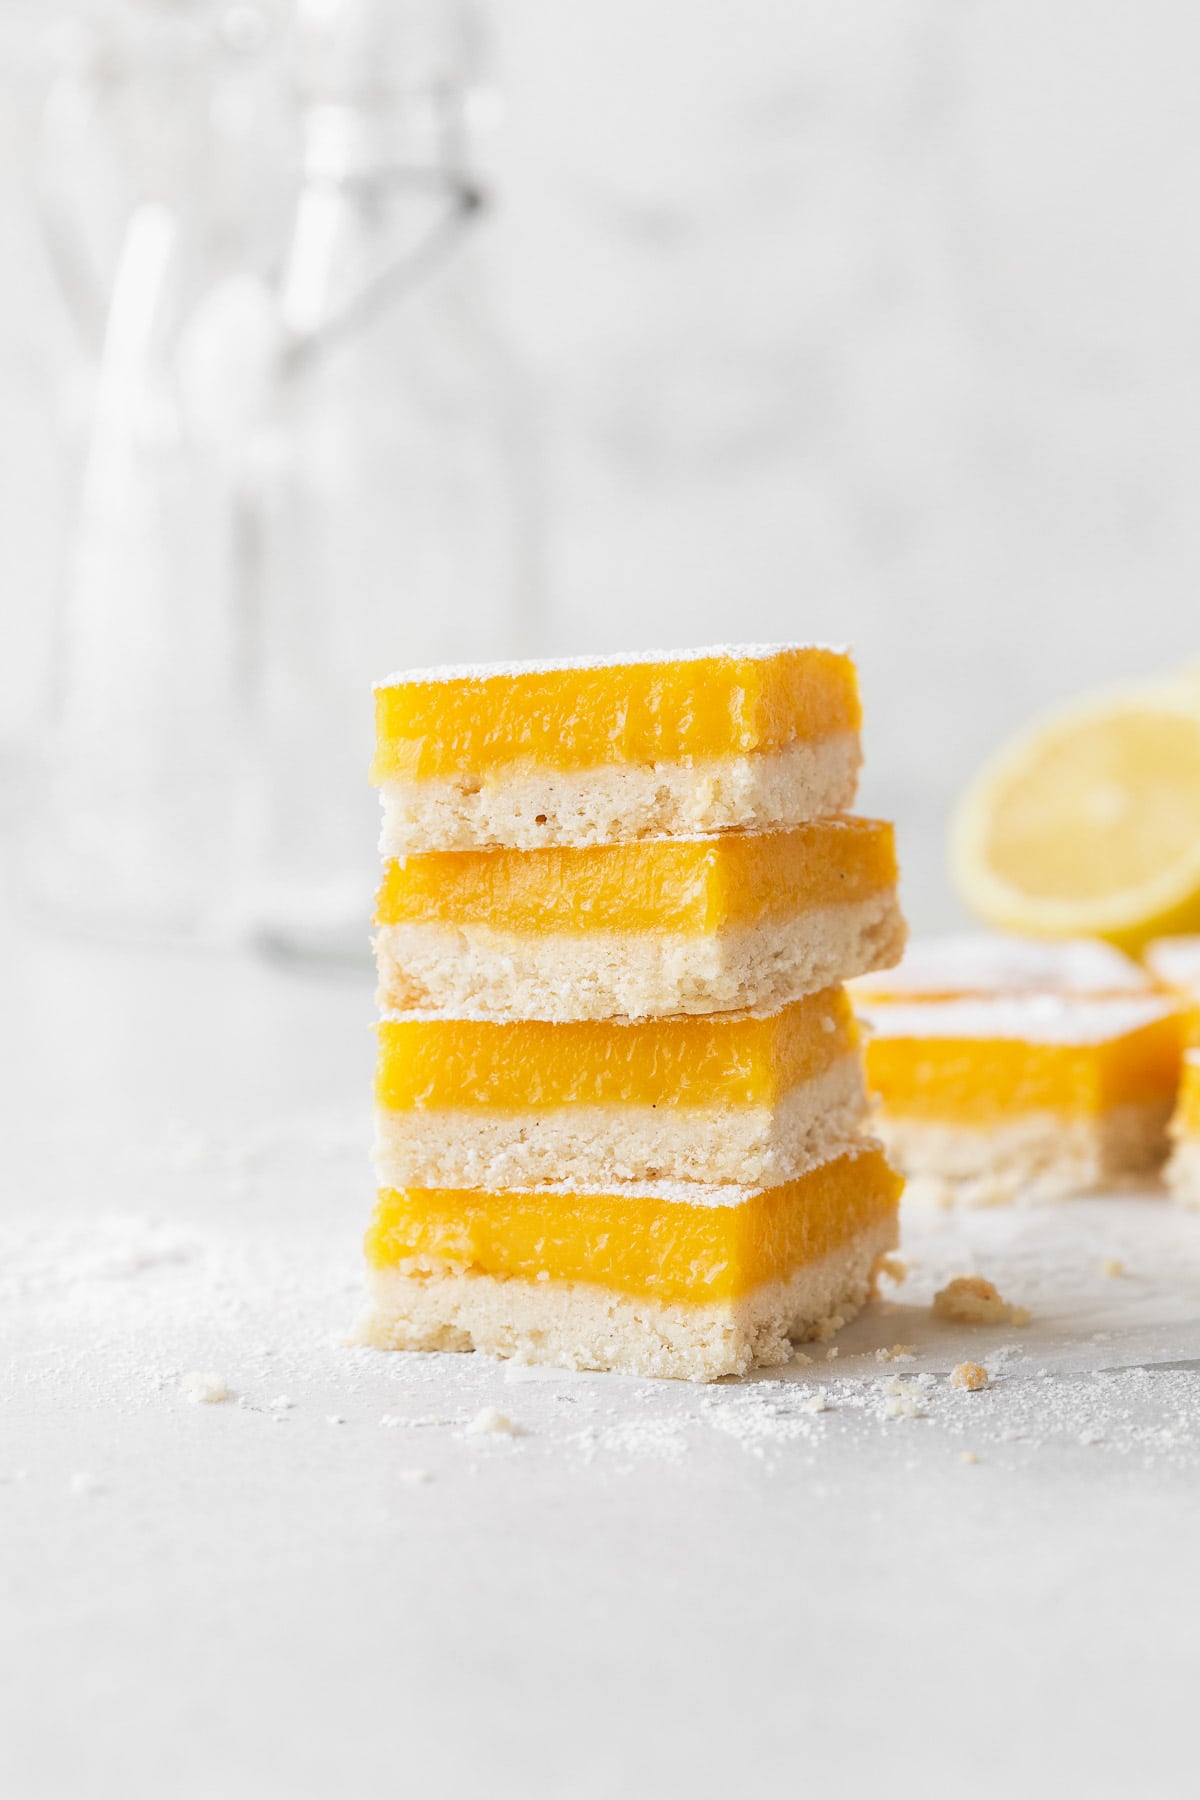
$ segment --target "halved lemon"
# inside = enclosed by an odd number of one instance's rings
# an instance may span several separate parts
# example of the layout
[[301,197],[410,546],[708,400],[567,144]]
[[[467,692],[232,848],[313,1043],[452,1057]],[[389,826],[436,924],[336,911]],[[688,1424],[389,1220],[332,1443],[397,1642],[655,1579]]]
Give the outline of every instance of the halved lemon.
[[1152,936],[1200,930],[1200,687],[1185,680],[1106,693],[1056,711],[1035,722],[985,766],[963,796],[951,823],[951,871],[966,902],[994,926],[1039,936],[1097,935],[1133,952]]

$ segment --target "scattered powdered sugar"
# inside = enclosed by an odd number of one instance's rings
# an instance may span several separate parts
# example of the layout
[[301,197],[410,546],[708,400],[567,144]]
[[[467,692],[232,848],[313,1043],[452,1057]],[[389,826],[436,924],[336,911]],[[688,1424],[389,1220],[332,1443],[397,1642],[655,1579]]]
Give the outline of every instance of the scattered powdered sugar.
[[586,1429],[572,1438],[572,1445],[586,1462],[601,1457],[613,1461],[618,1467],[628,1468],[645,1461],[678,1461],[688,1450],[688,1437],[678,1422],[666,1418],[635,1415],[612,1426],[600,1429]]
[[[117,1216],[99,1220],[82,1232],[76,1224],[55,1223],[23,1231],[6,1230],[0,1238],[0,1298],[14,1300],[49,1296],[67,1296],[81,1289],[114,1289],[147,1273],[181,1268],[196,1261],[203,1253],[197,1236],[151,1218]],[[119,1311],[124,1302],[117,1296],[115,1309]]]
[[[808,1346],[786,1368],[704,1388],[450,1355],[389,1355],[345,1346],[343,1334],[358,1305],[361,1278],[354,1235],[337,1216],[318,1229],[280,1225],[240,1204],[223,1226],[205,1220],[162,1221],[131,1215],[50,1219],[4,1236],[15,1252],[3,1269],[6,1389],[34,1408],[97,1418],[139,1413],[156,1434],[185,1397],[202,1411],[236,1398],[237,1440],[281,1422],[272,1456],[376,1461],[381,1477],[401,1483],[470,1473],[486,1482],[556,1465],[598,1481],[658,1468],[664,1480],[699,1478],[728,1456],[749,1458],[765,1479],[802,1467],[807,1481],[829,1480],[847,1456],[928,1456],[939,1441],[958,1452],[965,1441],[990,1473],[1031,1455],[1122,1460],[1161,1470],[1200,1471],[1200,1249],[1192,1220],[1144,1202],[1078,1203],[1056,1215],[943,1216],[905,1225],[909,1278],[899,1298],[878,1304],[826,1346]],[[999,1293],[1030,1300],[1030,1325],[930,1320],[930,1298],[952,1275],[983,1267]],[[948,1374],[964,1358],[986,1367],[990,1384],[973,1392],[951,1387]],[[420,1471],[396,1468],[394,1432],[421,1434]],[[516,1435],[502,1401],[521,1383],[520,1456],[489,1449]],[[198,1428],[215,1456],[228,1454],[229,1422]],[[36,1483],[44,1472],[16,1437],[9,1457]],[[1106,1257],[1134,1263],[1137,1277],[1117,1282],[1103,1271]],[[289,1193],[304,1175],[282,1165],[268,1177]],[[98,1453],[90,1434],[77,1438],[78,1466]],[[350,1172],[345,1192],[359,1205],[360,1173]],[[12,1475],[0,1491],[14,1505],[18,1491]],[[124,1472],[113,1495],[132,1492]]]

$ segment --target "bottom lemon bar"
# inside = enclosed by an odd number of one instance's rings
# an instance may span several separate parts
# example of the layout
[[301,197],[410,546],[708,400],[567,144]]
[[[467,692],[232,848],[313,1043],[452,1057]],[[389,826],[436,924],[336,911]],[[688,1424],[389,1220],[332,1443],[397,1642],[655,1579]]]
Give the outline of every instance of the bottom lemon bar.
[[1200,1047],[1186,1051],[1183,1061],[1176,1109],[1171,1124],[1172,1152],[1167,1168],[1167,1180],[1173,1196],[1187,1204],[1200,1207]]
[[775,1187],[650,1184],[600,1192],[562,1184],[535,1190],[383,1189],[367,1237],[370,1305],[355,1334],[358,1342],[386,1349],[484,1352],[531,1362],[705,1381],[789,1360],[793,1343],[828,1335],[860,1309],[869,1294],[878,1260],[896,1245],[900,1182],[876,1146],[866,1141]]
[[479,1015],[397,1013],[380,1021],[376,1093],[376,1170],[382,1186],[522,1188],[542,1182],[593,1180],[598,1169],[617,1181],[679,1180],[750,1185],[776,1183],[860,1137],[867,1106],[856,1026],[845,990],[833,988],[773,1010],[627,1021],[499,1021]]
[[877,1104],[874,1125],[904,1174],[963,1183],[960,1198],[984,1200],[1013,1196],[1039,1198],[1102,1189],[1123,1177],[1153,1169],[1163,1160],[1179,1071],[1182,1024],[1177,1003],[1156,995],[1081,1000],[1059,996],[886,1005],[859,1010],[866,1029],[867,1084]]

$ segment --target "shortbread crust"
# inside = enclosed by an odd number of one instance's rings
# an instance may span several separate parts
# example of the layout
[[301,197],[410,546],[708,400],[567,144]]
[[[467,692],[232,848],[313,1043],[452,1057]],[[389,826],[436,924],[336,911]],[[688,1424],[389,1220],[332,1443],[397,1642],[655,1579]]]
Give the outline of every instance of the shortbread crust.
[[584,1181],[601,1169],[619,1181],[687,1181],[765,1186],[788,1180],[810,1164],[852,1143],[861,1133],[867,1106],[861,1059],[854,1050],[771,1103],[738,1105],[636,1104],[551,1106],[518,1110],[487,1107],[376,1109],[376,1172],[381,1186],[520,1187],[564,1180]]
[[965,1205],[993,1205],[1000,1201],[1039,1202],[1105,1191],[1154,1172],[1163,1163],[1170,1100],[1115,1106],[1095,1117],[1067,1119],[1049,1112],[1030,1112],[983,1128],[876,1113],[871,1128],[880,1136],[895,1167],[907,1177],[906,1203],[952,1198]]
[[814,909],[792,917],[768,918],[757,925],[704,934],[668,932],[504,932],[473,924],[409,923],[378,926],[375,941],[379,977],[378,998],[382,1009],[474,1009],[494,1017],[567,1019],[642,1018],[677,1013],[708,1013],[781,1003],[813,993],[865,970],[885,967],[902,952],[906,930],[894,888],[860,902]]
[[737,829],[769,830],[848,810],[855,798],[862,753],[857,733],[840,733],[814,743],[800,742],[778,750],[675,762],[632,763],[578,770],[504,768],[486,779],[453,775],[414,780],[392,777],[380,781],[382,812],[380,851],[386,858],[427,851],[499,847],[529,848],[546,844],[584,845]]

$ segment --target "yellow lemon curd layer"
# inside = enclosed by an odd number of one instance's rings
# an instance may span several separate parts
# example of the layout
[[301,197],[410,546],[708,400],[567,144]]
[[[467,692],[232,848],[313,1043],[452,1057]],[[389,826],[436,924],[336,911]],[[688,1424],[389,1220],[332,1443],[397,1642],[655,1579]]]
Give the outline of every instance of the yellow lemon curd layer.
[[740,649],[661,659],[416,673],[386,682],[376,688],[376,749],[371,779],[419,779],[469,774],[522,765],[578,770],[622,763],[682,762],[780,750],[798,742],[812,743],[860,728],[861,712],[854,664],[846,653],[819,647],[784,646],[759,654]]
[[865,1051],[868,1087],[890,1116],[987,1126],[1026,1111],[1050,1112],[1066,1120],[1096,1118],[1117,1105],[1148,1103],[1170,1098],[1179,1077],[1182,1020],[1177,1012],[1169,1008],[1139,1025],[1104,1039],[1065,1042],[1060,1038],[935,1034],[867,1036]]
[[382,1189],[365,1245],[369,1263],[377,1269],[402,1266],[408,1274],[456,1272],[543,1281],[584,1282],[664,1303],[710,1303],[736,1299],[768,1281],[785,1280],[802,1267],[824,1257],[895,1212],[903,1184],[876,1149],[830,1159],[791,1182],[771,1188],[701,1190],[738,1199],[734,1204],[693,1203],[667,1188],[618,1193],[549,1189],[494,1192],[475,1190]]
[[1175,1125],[1183,1135],[1200,1137],[1200,1050],[1190,1052],[1185,1056],[1181,1076]]
[[668,931],[701,934],[826,906],[865,901],[896,883],[897,871],[892,826],[882,822],[847,816],[821,819],[784,831],[645,840],[621,844],[439,852],[405,857],[388,863],[377,899],[376,923],[475,923],[516,931]]
[[834,987],[761,1016],[746,1012],[619,1022],[496,1021],[423,1015],[397,1016],[380,1021],[376,1084],[377,1103],[388,1109],[455,1107],[517,1109],[582,1104],[699,1105],[769,1105],[796,1085],[819,1074],[856,1047],[857,1032],[847,995]]

